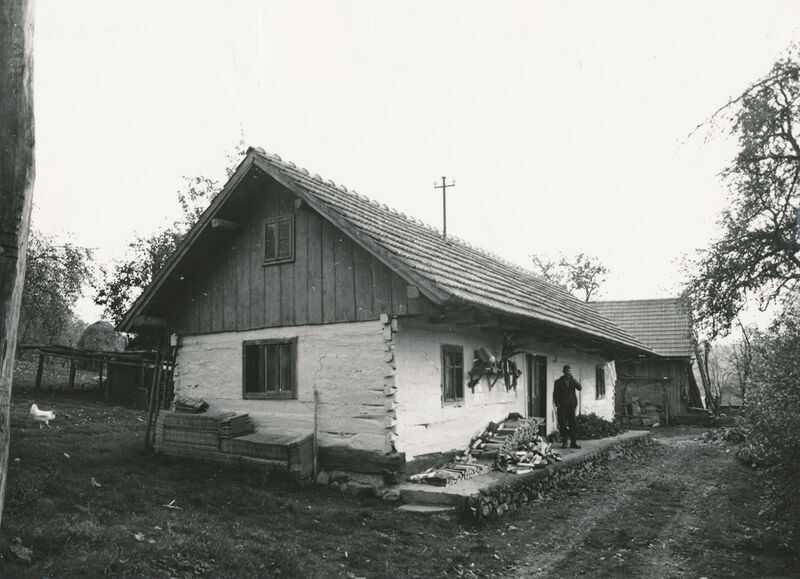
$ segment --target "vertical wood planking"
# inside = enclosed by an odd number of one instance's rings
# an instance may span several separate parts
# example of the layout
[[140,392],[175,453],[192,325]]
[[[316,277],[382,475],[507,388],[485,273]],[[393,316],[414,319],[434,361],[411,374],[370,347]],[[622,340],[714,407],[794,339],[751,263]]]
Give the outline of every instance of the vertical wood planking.
[[308,251],[309,246],[308,239],[309,230],[308,225],[308,212],[304,210],[297,210],[295,217],[295,260],[293,265],[294,279],[294,324],[301,325],[308,323],[309,309],[308,282],[309,282]]
[[392,272],[391,275],[391,285],[393,309],[393,315],[402,315],[407,313],[407,283],[397,275]]
[[[263,257],[264,253],[263,241],[263,219],[265,212],[264,203],[256,203],[253,212],[255,218],[251,221],[250,232],[250,306],[250,328],[264,327],[265,312],[264,275]],[[262,199],[259,195],[257,199]]]
[[334,254],[335,297],[336,321],[352,321],[356,319],[355,300],[353,253],[352,241],[343,233],[337,231],[337,235]]
[[280,272],[280,321],[280,325],[286,326],[295,324],[295,276],[294,272],[295,268],[295,263],[288,263],[277,266]]
[[373,256],[370,256],[372,267],[372,280],[374,300],[374,308],[376,315],[383,313],[391,313],[392,309],[390,271],[383,263]]
[[211,331],[221,331],[224,326],[224,299],[223,278],[225,274],[224,251],[217,248],[210,248],[209,270],[210,274],[209,294],[212,314],[211,317]]
[[251,240],[248,227],[245,230],[238,232],[236,244],[236,262],[237,308],[236,317],[237,329],[247,329],[251,328],[250,312],[251,270],[252,266],[251,257]]
[[264,281],[265,303],[264,326],[269,327],[277,326],[281,324],[281,272],[280,265],[273,265],[262,266]]
[[322,219],[322,323],[331,323],[336,320],[335,281],[335,247],[339,234],[337,230],[326,220]]
[[225,244],[223,281],[222,286],[224,290],[223,307],[224,305],[223,316],[224,322],[223,329],[228,331],[237,329],[237,304],[238,300],[237,285],[237,264],[236,260],[237,252],[237,248],[232,233],[227,233],[227,243]]
[[323,319],[323,299],[322,295],[323,275],[323,256],[322,243],[323,235],[322,231],[323,227],[322,220],[316,213],[303,211],[307,216],[307,224],[308,258],[306,266],[307,284],[307,306],[309,323],[321,323]]
[[371,255],[360,247],[354,246],[353,256],[355,285],[355,316],[357,320],[373,319],[378,316],[375,311],[374,302],[372,263]]

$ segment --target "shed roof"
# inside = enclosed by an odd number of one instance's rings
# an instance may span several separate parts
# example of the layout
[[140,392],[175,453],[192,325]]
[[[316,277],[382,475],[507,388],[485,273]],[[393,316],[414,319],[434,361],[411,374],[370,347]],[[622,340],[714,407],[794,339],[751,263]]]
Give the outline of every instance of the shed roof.
[[232,188],[249,171],[256,167],[282,184],[366,249],[375,254],[434,303],[440,305],[460,303],[488,309],[496,312],[543,322],[642,352],[652,353],[651,349],[637,338],[599,314],[596,310],[564,290],[538,277],[531,272],[453,237],[444,238],[439,230],[322,178],[262,150],[250,148],[247,156],[227,184],[151,284],[123,318],[120,327],[129,328],[135,315],[141,314],[163,280],[224,203]]
[[694,356],[691,316],[685,301],[680,298],[669,298],[666,299],[630,300],[624,301],[599,301],[590,303],[599,313],[627,331],[649,346],[659,355],[669,357],[690,357]]

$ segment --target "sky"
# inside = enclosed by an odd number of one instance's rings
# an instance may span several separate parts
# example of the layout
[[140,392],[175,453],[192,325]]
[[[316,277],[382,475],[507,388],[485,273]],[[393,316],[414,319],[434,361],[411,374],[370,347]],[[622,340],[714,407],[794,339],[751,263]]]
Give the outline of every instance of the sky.
[[[240,139],[440,228],[442,220],[441,191],[432,187],[443,175],[457,184],[448,191],[447,233],[527,267],[532,253],[548,257],[583,252],[599,258],[611,272],[599,295],[603,299],[644,299],[677,295],[682,281],[681,259],[712,241],[727,192],[719,174],[735,154],[736,142],[723,130],[690,132],[759,76],[800,36],[800,1],[685,1],[369,2],[164,1],[36,0],[34,52],[36,163],[34,227],[92,249],[102,263],[120,255],[131,238],[171,223],[180,214],[176,196],[185,176],[223,177],[227,156]],[[88,297],[79,301],[78,314],[91,323],[102,315]]]

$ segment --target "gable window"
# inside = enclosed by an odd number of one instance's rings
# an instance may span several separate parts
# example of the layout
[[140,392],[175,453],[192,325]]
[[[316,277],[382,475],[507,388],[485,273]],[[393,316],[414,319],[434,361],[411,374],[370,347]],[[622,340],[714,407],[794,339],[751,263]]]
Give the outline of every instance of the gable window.
[[463,401],[464,397],[464,365],[463,350],[462,346],[443,345],[441,349],[442,361],[442,400],[446,403],[452,403]]
[[289,340],[249,340],[243,342],[243,399],[297,399],[296,374],[296,339]]
[[276,218],[266,219],[264,227],[264,264],[280,263],[294,260],[294,215]]
[[596,388],[596,398],[600,399],[605,397],[605,367],[599,364],[596,368],[596,378],[595,382]]

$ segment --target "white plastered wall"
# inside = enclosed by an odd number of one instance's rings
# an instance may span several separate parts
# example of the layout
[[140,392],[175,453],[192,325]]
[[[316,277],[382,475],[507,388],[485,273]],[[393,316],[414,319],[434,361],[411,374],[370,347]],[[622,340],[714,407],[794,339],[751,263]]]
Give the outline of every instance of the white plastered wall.
[[[485,346],[499,355],[502,336],[497,334],[457,331],[447,328],[433,330],[416,324],[410,320],[401,320],[395,339],[397,403],[397,450],[406,453],[406,459],[411,460],[415,455],[465,448],[474,433],[483,428],[491,421],[503,418],[512,412],[525,413],[524,381],[520,380],[516,389],[506,390],[502,376],[491,389],[485,377],[472,390],[468,386],[468,372],[472,365],[473,351]],[[464,402],[443,404],[441,392],[441,345],[462,346],[464,353]]]
[[[345,445],[355,449],[389,452],[391,445],[386,425],[391,419],[383,386],[386,368],[383,325],[377,321],[277,328],[186,336],[181,337],[176,372],[176,393],[204,399],[210,404],[210,410],[248,412],[259,429],[298,434],[313,431],[314,409],[314,387],[319,391],[318,438],[320,446]],[[298,398],[294,400],[245,400],[242,395],[242,341],[257,339],[284,339],[297,338],[297,380]]]
[[[499,357],[502,341],[502,333],[454,329],[450,327],[439,328],[409,320],[401,320],[395,337],[397,421],[397,450],[405,453],[408,461],[421,454],[462,449],[469,443],[472,435],[481,430],[490,422],[502,419],[512,412],[527,415],[527,378],[523,355],[514,358],[523,374],[519,378],[516,389],[507,390],[501,377],[491,389],[485,377],[472,390],[468,386],[468,374],[475,350],[485,346]],[[579,412],[586,414],[593,412],[609,420],[614,416],[614,385],[606,383],[606,395],[597,400],[595,386],[595,367],[606,362],[602,357],[572,349],[555,348],[521,336],[515,336],[515,343],[524,344],[524,352],[547,357],[547,433],[556,430],[556,417],[552,399],[554,381],[562,375],[563,364],[571,364],[574,376],[582,383]],[[464,352],[464,401],[457,404],[443,403],[441,397],[441,345],[462,345]]]

